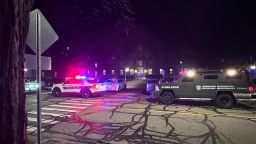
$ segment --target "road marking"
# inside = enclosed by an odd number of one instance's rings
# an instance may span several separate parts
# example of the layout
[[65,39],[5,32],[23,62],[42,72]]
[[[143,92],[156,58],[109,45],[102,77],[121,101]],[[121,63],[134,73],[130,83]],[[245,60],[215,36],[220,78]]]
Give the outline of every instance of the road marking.
[[256,117],[250,117],[244,116],[232,115],[226,115],[232,117],[243,118],[252,119],[256,119]]
[[43,107],[42,110],[56,111],[69,112],[77,112],[77,110],[64,109],[52,108],[47,107]]
[[[77,101],[75,102],[79,101],[83,101],[86,100],[87,101],[86,99],[77,98],[75,99],[71,99],[67,101]],[[95,102],[100,101],[98,99],[92,100],[94,99],[89,99],[88,101]]]
[[[28,126],[27,129],[28,132],[36,132],[37,131],[37,127]],[[47,129],[41,128],[41,132],[45,131]]]
[[75,105],[84,106],[89,106],[93,104],[84,103],[80,103],[76,102],[74,103],[66,102],[62,102],[57,104],[71,105]]
[[65,101],[68,103],[97,103],[102,101],[78,101],[70,100]]
[[[63,116],[68,116],[70,115],[64,114],[59,114],[46,112],[41,112],[41,115],[47,115],[56,117]],[[32,114],[36,115],[38,113],[35,111],[31,111],[27,113]]]
[[[41,119],[41,122],[44,123],[54,124],[59,123],[58,121],[50,120]],[[29,117],[28,116],[28,121],[35,122],[37,122],[37,118]]]
[[79,106],[75,106],[63,105],[59,105],[53,104],[55,105],[50,105],[48,106],[55,107],[59,107],[68,108],[72,108],[83,109],[87,107],[82,106],[84,107]]

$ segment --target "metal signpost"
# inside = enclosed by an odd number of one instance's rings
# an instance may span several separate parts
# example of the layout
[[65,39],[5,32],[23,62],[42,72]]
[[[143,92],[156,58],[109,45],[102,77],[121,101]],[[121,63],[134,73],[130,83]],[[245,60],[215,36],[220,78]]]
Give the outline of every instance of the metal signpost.
[[36,54],[37,61],[36,72],[36,79],[39,86],[37,92],[37,143],[40,144],[41,142],[41,96],[40,98],[41,90],[41,54],[47,49],[57,40],[58,40],[58,36],[57,35],[50,25],[40,11],[41,10],[36,9],[30,13],[30,18],[29,33],[27,39],[27,43],[30,47]]
[[36,15],[36,50],[37,62],[37,66],[36,77],[38,85],[39,85],[37,93],[37,130],[38,136],[37,143],[40,144],[41,142],[41,100],[40,96],[41,92],[41,40],[40,35],[41,37],[41,31],[40,26],[41,28],[40,20],[40,16],[37,12]]

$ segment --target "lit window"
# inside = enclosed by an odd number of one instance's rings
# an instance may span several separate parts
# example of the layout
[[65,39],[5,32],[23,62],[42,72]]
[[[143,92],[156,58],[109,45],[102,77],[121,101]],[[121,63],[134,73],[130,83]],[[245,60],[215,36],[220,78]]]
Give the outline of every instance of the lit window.
[[139,72],[137,71],[139,70],[135,69],[135,74]]
[[161,73],[162,75],[163,69],[160,69],[159,73],[160,71],[160,75]]
[[148,69],[148,74],[151,75],[152,75],[152,69]]
[[130,75],[134,75],[134,69],[130,69]]
[[143,65],[143,62],[142,61],[138,61],[138,65],[141,66]]
[[122,70],[120,70],[120,75],[124,75],[124,71]]
[[113,71],[112,69],[112,75],[116,74],[115,73],[114,69]]
[[106,75],[106,70],[103,70],[103,75]]
[[173,74],[173,69],[170,69],[170,74]]

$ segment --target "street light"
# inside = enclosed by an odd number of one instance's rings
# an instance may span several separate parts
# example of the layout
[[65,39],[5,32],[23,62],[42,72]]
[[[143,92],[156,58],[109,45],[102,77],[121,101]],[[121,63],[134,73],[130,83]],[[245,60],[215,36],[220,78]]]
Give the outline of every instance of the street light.
[[252,65],[251,64],[250,69],[255,70],[256,68],[256,66],[255,65]]
[[125,69],[125,82],[126,80],[126,72],[129,72],[130,69],[127,67]]

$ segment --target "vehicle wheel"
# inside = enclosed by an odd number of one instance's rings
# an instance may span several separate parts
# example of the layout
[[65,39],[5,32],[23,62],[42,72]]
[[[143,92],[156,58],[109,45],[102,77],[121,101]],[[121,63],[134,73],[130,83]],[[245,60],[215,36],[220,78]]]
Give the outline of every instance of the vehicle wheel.
[[58,88],[54,88],[52,91],[53,96],[58,97],[62,96],[61,95],[61,90]]
[[164,92],[160,97],[160,102],[165,104],[169,105],[173,103],[174,103],[175,99],[175,97],[173,93],[171,92]]
[[232,108],[234,106],[235,102],[235,101],[231,95],[229,94],[220,94],[220,96],[219,94],[215,100],[215,103],[217,107],[224,108]]
[[86,88],[84,89],[82,89],[81,92],[80,92],[82,97],[84,98],[88,98],[92,96],[92,94],[90,90],[91,89]]

